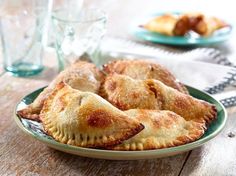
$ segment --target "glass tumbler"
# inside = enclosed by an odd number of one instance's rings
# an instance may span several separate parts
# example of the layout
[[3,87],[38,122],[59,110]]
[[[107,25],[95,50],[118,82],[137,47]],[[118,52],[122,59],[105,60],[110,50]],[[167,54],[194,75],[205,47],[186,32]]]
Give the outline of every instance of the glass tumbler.
[[65,65],[69,65],[84,56],[89,59],[96,64],[99,62],[100,50],[100,44],[101,40],[105,33],[106,15],[105,13],[98,9],[88,9],[78,10],[74,9],[60,9],[53,11],[52,17],[54,28],[56,49],[59,63],[59,70],[64,69]]
[[8,0],[10,1],[5,1],[3,10],[0,17],[0,28],[2,45],[3,55],[3,61],[4,69],[10,72],[16,76],[29,76],[34,75],[42,71],[43,67],[42,60],[44,44],[46,44],[47,34],[47,22],[49,18],[52,2],[51,0]]

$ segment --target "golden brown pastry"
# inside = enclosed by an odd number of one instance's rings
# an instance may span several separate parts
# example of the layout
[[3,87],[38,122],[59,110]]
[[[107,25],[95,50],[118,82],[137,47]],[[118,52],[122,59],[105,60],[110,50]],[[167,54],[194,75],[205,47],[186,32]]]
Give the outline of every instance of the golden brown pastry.
[[207,16],[201,13],[196,12],[192,12],[190,13],[186,13],[182,15],[169,14],[165,14],[157,17],[151,20],[146,24],[140,27],[143,27],[148,30],[152,32],[157,32],[165,35],[172,36],[183,36],[192,30],[202,36],[210,36],[217,30],[228,26],[230,26],[220,19],[219,18]]
[[172,88],[167,86],[161,82],[157,80],[152,79],[144,80],[135,80],[130,77],[123,75],[113,74],[106,77],[104,84],[101,91],[101,95],[118,108],[122,110],[135,109],[145,109],[168,110],[173,111],[187,120],[193,120],[199,122],[210,122],[216,118],[216,110],[215,106],[204,101],[196,99],[189,95],[184,94]]
[[227,24],[223,21],[218,18],[214,17],[209,17],[204,15],[200,13],[188,13],[183,16],[186,16],[188,19],[189,17],[190,29],[192,30],[200,35],[205,36],[209,36],[211,35],[217,30],[228,26],[228,24]]
[[146,24],[143,27],[148,30],[152,32],[157,32],[165,35],[172,36],[184,36],[189,30],[189,21],[187,17],[186,16],[182,16],[170,14],[165,14],[161,16],[159,16],[151,20]]
[[176,89],[180,91],[181,92],[188,94],[188,92],[185,86],[178,81],[167,69],[160,65],[156,63],[146,60],[119,60],[115,61],[112,61],[107,64],[103,66],[103,71],[107,73],[108,74],[116,73],[129,76],[134,79],[139,79],[143,80],[148,79],[156,79],[171,87]]
[[206,30],[205,23],[203,25],[204,15],[202,13],[198,13],[197,12],[193,13],[188,13],[183,15],[185,16],[189,19],[189,23],[190,29],[201,35],[204,33],[205,33]]
[[207,17],[209,18],[205,18],[205,22],[207,25],[206,24],[207,28],[207,29],[205,33],[203,33],[204,36],[208,36],[212,35],[215,31],[225,27],[230,26],[223,21],[218,18],[214,17]]
[[45,101],[40,116],[45,131],[50,135],[56,140],[63,143],[77,146],[86,147],[101,148],[113,145],[119,144],[123,141],[133,136],[139,132],[144,128],[142,124],[135,120],[129,117],[123,112],[113,106],[108,102],[99,96],[93,93],[89,92],[82,92],[78,90],[74,89],[67,85],[63,83],[58,84],[54,90]]
[[157,97],[153,90],[149,89],[148,85],[145,84],[145,81],[139,80],[135,80],[127,76],[123,75],[114,74],[112,75],[108,75],[106,78],[101,90],[101,95],[110,102],[117,107],[122,110],[135,109],[135,108],[144,109],[160,109],[162,108],[162,104],[161,100],[157,102]]
[[112,147],[113,150],[145,150],[158,149],[163,148],[172,147],[185,144],[196,140],[200,138],[204,133],[205,127],[205,123],[199,123],[192,121],[187,121],[183,118],[175,113],[170,111],[149,110],[135,109],[124,111],[128,116],[138,121],[144,125],[145,129],[131,138],[122,142],[122,144]]
[[56,86],[56,85],[62,81],[74,88],[83,91],[87,91],[97,93],[100,87],[100,85],[103,79],[103,74],[98,70],[94,64],[83,61],[78,61],[63,71],[51,82],[47,88],[45,88],[43,92],[41,92],[34,102],[24,109],[17,112],[21,117],[33,120],[40,121],[39,116],[39,114],[45,100],[51,93]]

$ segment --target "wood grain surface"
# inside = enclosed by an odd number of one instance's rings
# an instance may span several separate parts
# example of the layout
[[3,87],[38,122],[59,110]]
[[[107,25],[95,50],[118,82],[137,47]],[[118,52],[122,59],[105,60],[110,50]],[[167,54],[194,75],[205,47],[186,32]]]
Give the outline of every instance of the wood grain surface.
[[[229,117],[226,127],[223,132],[214,139],[203,146],[190,152],[175,156],[159,159],[132,161],[113,161],[85,158],[60,152],[50,148],[23,133],[16,125],[12,117],[16,103],[24,96],[32,91],[48,84],[57,73],[56,64],[57,66],[55,55],[48,54],[44,59],[45,69],[40,75],[28,78],[16,78],[7,73],[1,74],[0,68],[0,175],[34,175],[41,175],[45,176],[52,175],[92,175],[150,175],[171,176],[180,175],[187,176],[191,175],[196,176],[215,175],[213,176],[230,175],[236,175],[236,120],[235,116],[236,112],[236,108],[228,109]],[[91,0],[86,2],[86,6],[94,6],[103,8],[109,15],[107,36],[112,36],[126,38],[139,41],[128,34],[129,26],[133,19],[149,13],[152,11],[195,10],[209,11],[216,14],[221,10],[223,5],[225,10],[223,14],[226,18],[230,18],[235,6],[221,0],[216,2],[212,0],[200,1],[187,1],[181,0],[173,5],[173,1],[167,0],[163,1],[159,0],[138,0],[111,0],[97,1],[95,5]],[[236,44],[230,40],[230,41],[217,47],[227,54],[235,53]],[[209,8],[213,2],[215,8]],[[2,58],[0,56],[0,67],[1,69]],[[163,46],[165,49],[170,47]]]
[[235,107],[230,109],[228,109],[229,115],[227,123],[223,131],[217,137],[201,147],[192,151],[184,167],[181,175],[203,176],[207,175],[211,176],[220,175],[225,175],[229,176],[236,175],[236,120],[235,115],[236,111]]

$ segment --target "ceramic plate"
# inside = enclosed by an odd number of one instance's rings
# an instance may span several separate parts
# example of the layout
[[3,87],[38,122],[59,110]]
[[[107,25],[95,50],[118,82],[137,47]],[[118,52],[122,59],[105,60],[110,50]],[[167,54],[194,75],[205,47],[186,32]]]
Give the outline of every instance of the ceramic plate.
[[[215,32],[211,36],[207,37],[202,37],[194,33],[188,34],[184,36],[169,36],[163,35],[159,33],[153,32],[148,31],[138,26],[144,24],[148,21],[154,17],[159,16],[165,14],[163,13],[158,13],[150,15],[150,16],[143,19],[137,21],[132,25],[131,32],[133,34],[137,37],[144,40],[152,42],[157,43],[172,45],[186,46],[203,45],[215,44],[218,43],[223,42],[229,39],[232,30],[232,26],[220,29]],[[178,12],[170,12],[173,14],[181,14]]]
[[199,99],[205,100],[216,105],[217,109],[217,119],[211,124],[206,132],[203,137],[198,140],[194,142],[179,146],[175,147],[167,148],[163,149],[140,151],[113,151],[97,149],[91,149],[73,146],[65,144],[60,143],[56,141],[51,137],[44,133],[42,127],[40,123],[29,120],[23,119],[16,115],[16,111],[21,109],[27,105],[34,101],[34,99],[38,96],[40,92],[42,92],[43,88],[37,90],[24,97],[21,101],[17,104],[15,113],[14,118],[18,126],[26,133],[32,137],[38,140],[55,149],[65,152],[77,155],[86,157],[106,159],[117,160],[128,160],[145,159],[165,157],[185,152],[193,149],[202,145],[208,141],[216,136],[223,128],[225,124],[227,116],[223,105],[209,95],[203,92],[191,87],[187,87],[191,95]]

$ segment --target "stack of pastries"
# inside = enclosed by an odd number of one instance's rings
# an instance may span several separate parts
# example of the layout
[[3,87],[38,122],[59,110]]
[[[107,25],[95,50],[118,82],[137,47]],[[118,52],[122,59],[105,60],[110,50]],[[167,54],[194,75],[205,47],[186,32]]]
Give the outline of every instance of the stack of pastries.
[[185,86],[178,81],[167,69],[156,63],[145,60],[116,60],[104,65],[101,71],[94,64],[82,61],[78,61],[60,73],[39,95],[32,104],[17,112],[20,117],[41,122],[45,132],[59,142],[81,147],[107,149],[108,150],[124,150],[129,151],[158,149],[182,145],[199,139],[204,133],[210,123],[216,119],[217,113],[215,105],[199,100],[191,96]]
[[193,31],[201,36],[208,36],[212,35],[215,31],[225,27],[226,27],[230,26],[219,18],[207,16],[201,13],[186,13],[184,14],[179,15],[173,14],[166,14],[156,17],[145,24],[146,25],[141,26],[152,32],[156,32],[169,36],[182,36],[186,35],[189,31]]

